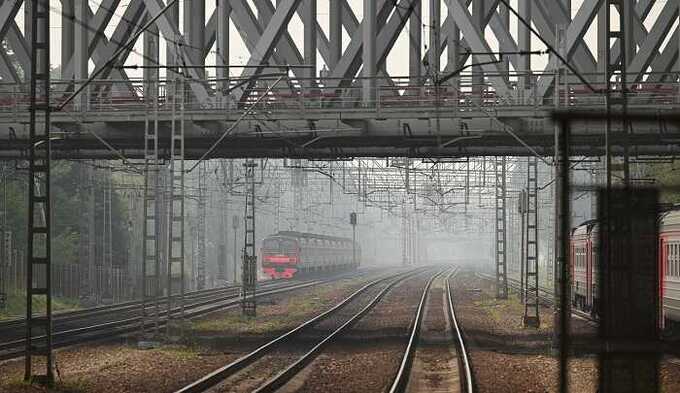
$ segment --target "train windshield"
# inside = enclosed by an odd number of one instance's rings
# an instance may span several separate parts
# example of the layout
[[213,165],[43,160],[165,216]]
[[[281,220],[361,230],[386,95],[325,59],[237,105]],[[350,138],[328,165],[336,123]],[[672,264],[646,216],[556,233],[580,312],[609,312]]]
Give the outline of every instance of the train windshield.
[[268,238],[263,241],[263,251],[271,253],[280,253],[284,254],[296,252],[296,244],[294,240],[288,239]]

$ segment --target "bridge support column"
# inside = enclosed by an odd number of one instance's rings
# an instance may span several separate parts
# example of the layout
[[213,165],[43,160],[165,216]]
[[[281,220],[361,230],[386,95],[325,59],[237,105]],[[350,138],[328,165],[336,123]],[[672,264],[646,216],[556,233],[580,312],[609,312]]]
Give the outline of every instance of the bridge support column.
[[155,98],[151,98],[152,100],[156,100],[159,90],[158,80],[159,78],[159,70],[153,67],[159,65],[159,34],[157,25],[153,25],[143,33],[143,51],[144,53],[143,66],[152,68],[144,68],[143,73],[145,98],[150,99],[147,91]]
[[[205,59],[203,55],[205,27],[205,0],[193,0],[184,2],[184,9],[183,30],[187,45],[186,49],[190,55],[190,58],[193,64],[201,66],[205,64]],[[198,74],[201,78],[205,78],[205,69],[199,69]]]
[[430,0],[429,40],[429,57],[428,61],[429,65],[429,75],[434,85],[438,84],[440,69],[440,41],[441,19],[441,0]]
[[228,93],[229,85],[229,70],[228,66],[230,62],[230,54],[229,35],[231,6],[229,0],[217,0],[217,20],[216,43],[216,77],[218,80],[218,96],[221,101],[222,108],[228,108],[229,102],[229,97]]
[[304,74],[306,78],[310,78],[307,84],[308,89],[316,86],[315,80],[317,73],[317,32],[316,28],[317,24],[317,0],[306,0],[305,8],[304,12],[308,13],[307,18],[307,23],[304,24],[304,57],[305,65],[309,67]]
[[[453,9],[449,7],[448,14],[451,26],[449,32],[447,51],[448,63],[446,67],[447,71],[451,72],[459,68],[460,58],[460,31],[453,17]],[[459,77],[452,77],[449,83],[454,87],[452,100],[454,105],[457,105],[458,99]],[[466,202],[467,200],[467,193],[466,195]],[[469,161],[468,163],[468,169],[469,167]]]
[[376,84],[376,46],[377,30],[376,26],[377,22],[377,8],[376,4],[377,0],[364,0],[363,37],[363,47],[362,100],[364,106],[375,106],[377,97]]
[[61,72],[61,78],[66,79],[67,75],[64,75],[65,67],[69,62],[74,54],[75,32],[75,23],[74,25],[75,15],[74,0],[62,0],[62,17],[61,24],[62,22],[61,45],[61,63],[62,67]]
[[330,0],[329,15],[329,68],[332,72],[336,66],[342,55],[342,6],[343,0]]
[[[510,32],[510,12],[508,8],[502,4],[498,4],[498,12],[504,29]],[[504,56],[502,63],[502,68],[504,72],[509,72],[510,68],[510,62],[508,56]],[[503,78],[508,82],[509,80],[509,74]],[[518,23],[520,25],[522,24]]]
[[[166,12],[168,20],[177,31],[179,31],[179,2],[175,2]],[[177,44],[171,41],[167,41],[166,48],[166,65],[175,65],[179,63],[179,60],[175,58],[175,51],[177,48]],[[177,69],[173,67],[166,70],[166,78],[168,79],[172,78],[173,70]],[[173,40],[177,37],[173,37],[172,36]],[[219,39],[217,42],[219,43]]]
[[[409,18],[409,35],[410,39],[409,46],[409,74],[410,84],[415,87],[421,85],[422,67],[422,24],[421,20],[422,10],[422,2],[418,1],[414,6],[414,9]],[[417,90],[412,93],[416,94]]]
[[[481,66],[472,66],[472,85],[473,99],[477,99],[480,104],[484,101],[482,96],[485,89],[484,82],[484,74]],[[472,14],[473,20],[483,37],[483,35],[485,24],[485,17],[484,15],[486,7],[485,6],[486,0],[472,0]],[[473,56],[472,61],[474,63],[479,63],[484,60],[477,56]]]
[[[88,79],[88,62],[89,58],[88,45],[88,14],[89,6],[87,0],[75,0],[74,9],[75,18],[79,21],[75,29],[74,36],[75,43],[74,52],[74,76],[79,86],[84,80]],[[74,105],[77,111],[86,111],[89,95],[88,93],[89,89],[85,89],[75,100]]]
[[[531,55],[518,55],[517,62],[519,68],[517,71],[523,75],[519,79],[519,86],[520,94],[522,94],[524,103],[528,103],[528,98],[530,95],[530,90],[532,85],[531,80]],[[518,22],[518,49],[521,51],[531,51],[531,31],[523,24]],[[520,17],[531,23],[531,14],[532,10],[531,5],[531,0],[518,0]]]

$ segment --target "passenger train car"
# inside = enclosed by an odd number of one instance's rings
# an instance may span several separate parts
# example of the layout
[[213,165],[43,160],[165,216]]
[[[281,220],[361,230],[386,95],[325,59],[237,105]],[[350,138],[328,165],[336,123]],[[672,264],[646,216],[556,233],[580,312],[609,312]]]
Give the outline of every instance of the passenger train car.
[[[599,314],[599,287],[598,257],[600,252],[599,241],[599,233],[600,229],[598,221],[587,221],[572,230],[571,239],[572,285],[572,304],[576,308],[596,316]],[[680,327],[680,209],[665,212],[659,216],[659,242],[658,263],[660,280],[659,291],[662,302],[662,319],[660,323],[661,327],[677,331]]]
[[263,240],[261,252],[263,274],[273,279],[284,278],[291,278],[301,273],[317,271],[330,271],[356,269],[360,263],[360,249],[357,243],[356,248],[356,265],[353,261],[353,241],[347,238],[289,231],[281,231],[276,234],[267,237]]

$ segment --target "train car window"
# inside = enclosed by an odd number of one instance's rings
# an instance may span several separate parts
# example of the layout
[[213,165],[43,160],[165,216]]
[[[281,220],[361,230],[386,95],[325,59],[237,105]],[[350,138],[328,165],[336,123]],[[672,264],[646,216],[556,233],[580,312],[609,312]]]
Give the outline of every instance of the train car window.
[[666,255],[666,259],[664,265],[665,274],[670,276],[670,268],[672,256],[671,252],[672,254],[671,245],[667,243],[665,246]]
[[675,274],[674,269],[675,271],[675,266],[677,258],[677,244],[673,244],[672,246],[672,250],[669,267],[669,275],[674,276]]
[[672,245],[668,243],[666,243],[666,262],[664,268],[665,271],[667,276],[671,276],[671,259],[673,259],[672,250]]
[[666,243],[666,249],[665,274],[670,277],[680,277],[680,242],[675,242],[671,243]]
[[678,260],[678,246],[677,244],[673,244],[673,250],[672,257],[670,260],[670,265],[668,270],[669,276],[671,276],[675,277],[676,275],[676,267]]
[[674,243],[674,249],[671,269],[671,276],[676,277],[680,276],[680,243]]

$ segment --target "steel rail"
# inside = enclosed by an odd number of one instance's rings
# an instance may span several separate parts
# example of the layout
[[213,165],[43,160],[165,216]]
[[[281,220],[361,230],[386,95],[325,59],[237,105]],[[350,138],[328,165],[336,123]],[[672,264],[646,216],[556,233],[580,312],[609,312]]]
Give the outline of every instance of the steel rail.
[[[77,322],[95,318],[104,318],[107,316],[116,316],[121,313],[137,313],[139,310],[140,301],[136,300],[116,304],[71,311],[67,311],[57,314],[56,323],[60,325],[72,324]],[[203,299],[213,301],[231,297],[239,294],[240,287],[234,286],[215,288],[198,291],[193,291],[187,300],[192,301]],[[21,318],[4,322],[0,322],[0,350],[3,350],[7,345],[2,333],[11,330],[25,328],[25,319]],[[259,284],[266,288],[282,286],[281,282],[268,281]],[[164,297],[159,304],[165,304],[166,300]],[[149,308],[154,307],[151,304]]]
[[398,393],[405,392],[408,383],[417,345],[420,337],[420,333],[424,314],[424,310],[432,282],[443,273],[440,271],[431,277],[428,281],[424,289],[419,302],[410,334],[408,342],[403,354],[400,366],[396,373],[389,391],[391,393]]
[[[138,330],[141,315],[121,320],[107,322],[53,333],[52,337],[62,339],[55,343],[54,347],[62,347],[87,341],[94,341],[102,339],[109,339],[116,336]],[[219,300],[211,299],[184,306],[194,311],[188,311],[185,315],[190,318],[205,315],[219,310],[233,308],[240,304],[239,294],[227,296]],[[262,297],[272,295],[323,284],[346,276],[342,275],[328,280],[314,280],[292,285],[286,285],[258,293],[256,297]],[[0,344],[0,351],[6,351],[24,344],[24,339],[20,339]],[[11,352],[0,353],[0,360],[6,360],[23,356],[24,350]],[[161,320],[158,326],[163,326],[167,320]],[[151,327],[155,322],[149,322]],[[166,315],[166,310],[161,315]]]
[[413,275],[405,275],[393,281],[379,292],[371,301],[370,303],[335,330],[297,360],[257,389],[253,393],[270,393],[274,392],[283,386],[302,370],[308,364],[316,357],[321,350],[361,319],[378,304],[381,299],[395,286]]
[[[66,310],[54,314],[56,322],[62,322],[83,318],[87,318],[101,314],[109,313],[113,311],[124,311],[138,308],[141,302],[138,300],[133,300],[112,304],[73,310]],[[204,290],[188,292],[185,296],[191,299],[213,296],[217,293],[239,290],[241,286],[234,286],[230,285],[225,287],[205,289]],[[2,321],[0,321],[0,330],[3,330],[16,327],[22,327],[25,323],[25,318],[19,318]],[[260,285],[270,285],[269,282],[265,282]]]
[[[78,343],[103,339],[109,339],[116,336],[134,331],[138,329],[142,316],[135,316],[129,318],[61,331],[52,334],[52,338],[57,338],[61,341],[55,341],[54,347],[63,347]],[[233,308],[240,305],[239,294],[228,296],[214,304],[216,299],[185,305],[185,309],[192,309],[184,314],[190,318],[205,315],[223,309]],[[314,285],[318,285],[326,281],[317,281],[308,283],[286,286],[261,293],[257,296],[265,296],[305,288]],[[0,349],[5,351],[24,345],[24,338],[0,344]],[[12,359],[23,355],[25,351],[14,351],[0,354],[0,360]],[[156,322],[150,321],[144,325],[153,328]],[[165,326],[167,319],[159,321],[159,327]],[[168,315],[165,309],[160,315],[164,318]],[[45,336],[37,336],[42,339]]]
[[[131,300],[114,304],[86,308],[82,309],[61,311],[54,314],[56,322],[61,323],[111,314],[115,312],[138,311],[141,300]],[[241,285],[230,285],[223,287],[206,289],[187,292],[184,296],[189,300],[193,300],[203,298],[213,298],[219,294],[231,292],[240,291]],[[25,327],[25,318],[17,318],[0,321],[0,333],[10,329],[20,329]],[[291,282],[271,280],[269,281],[263,281],[258,283],[259,288],[263,289],[276,286],[287,285]],[[340,274],[327,279],[341,279],[348,275],[347,271]],[[321,279],[311,277],[307,279],[299,281],[299,283],[309,282]],[[362,272],[367,272],[374,271],[374,269],[362,269]],[[161,304],[165,304],[166,298],[161,298]],[[358,273],[354,270],[350,275]]]
[[[52,333],[52,337],[56,338],[73,336],[73,335],[90,333],[102,330],[126,327],[130,324],[137,323],[143,318],[140,315],[131,317],[82,327],[63,330]],[[188,316],[197,316],[226,307],[231,307],[235,302],[230,300],[240,297],[240,293],[235,293],[205,300],[189,304],[184,307],[194,309],[211,305],[210,307],[187,313]],[[312,281],[288,286],[284,285],[279,288],[273,289],[263,294],[273,294],[294,289],[299,289],[314,285],[318,285],[321,281]],[[0,350],[6,350],[23,344],[24,339],[0,343]],[[167,317],[167,310],[163,310],[160,314],[161,317]],[[149,322],[148,325],[153,326],[155,322]],[[180,308],[176,308],[171,311],[176,312]],[[44,336],[35,336],[38,338],[44,338]]]
[[[246,367],[261,358],[272,350],[278,345],[283,343],[295,336],[296,334],[328,317],[336,312],[370,288],[382,282],[395,278],[397,278],[380,293],[384,293],[387,288],[399,281],[416,274],[423,270],[417,269],[380,278],[369,283],[357,290],[344,300],[330,309],[310,319],[298,326],[261,346],[236,360],[217,370],[176,391],[175,393],[194,393],[203,392],[219,384],[240,370]],[[327,337],[322,343],[327,341]],[[346,322],[343,326],[347,326]]]
[[468,349],[465,343],[464,335],[457,319],[453,302],[453,298],[450,285],[450,279],[455,277],[458,273],[458,269],[447,276],[446,281],[446,288],[448,303],[449,304],[448,311],[449,320],[451,328],[455,331],[458,353],[459,357],[461,361],[464,375],[464,382],[463,391],[467,393],[471,393],[475,392],[474,378],[471,367],[471,363],[469,358]]

